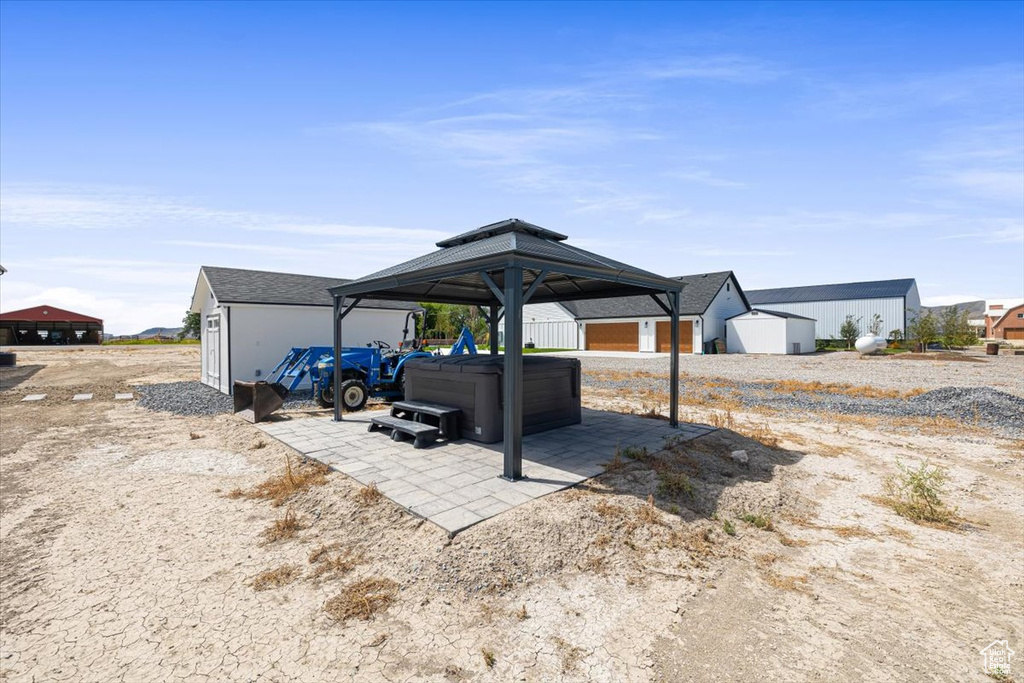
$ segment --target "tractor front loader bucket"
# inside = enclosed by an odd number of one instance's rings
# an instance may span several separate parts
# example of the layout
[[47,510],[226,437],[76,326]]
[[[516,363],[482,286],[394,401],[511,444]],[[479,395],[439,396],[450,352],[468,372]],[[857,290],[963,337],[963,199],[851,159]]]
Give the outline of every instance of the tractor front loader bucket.
[[265,381],[249,382],[235,380],[233,390],[234,413],[251,423],[256,423],[264,420],[283,405],[284,401],[288,394],[287,388],[278,383],[269,383]]

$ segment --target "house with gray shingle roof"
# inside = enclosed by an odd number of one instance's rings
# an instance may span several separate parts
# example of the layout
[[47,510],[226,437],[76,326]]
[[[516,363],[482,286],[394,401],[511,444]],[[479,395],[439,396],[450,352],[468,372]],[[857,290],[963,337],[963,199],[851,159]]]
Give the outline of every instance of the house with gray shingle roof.
[[[524,306],[524,339],[540,347],[614,351],[668,352],[671,348],[669,320],[663,309],[648,295],[620,298],[583,300],[561,303]],[[725,319],[750,309],[747,299],[732,270],[678,277],[684,284],[680,307],[680,352],[700,354],[706,352],[716,338],[724,341],[726,332]]]
[[[333,346],[332,316],[333,300],[327,289],[349,282],[345,279],[220,267],[202,266],[198,276],[189,312],[200,314],[201,381],[225,393],[230,393],[234,380],[253,381],[264,379],[293,347]],[[343,343],[347,346],[359,346],[381,339],[395,347],[402,338],[407,314],[420,307],[412,303],[363,299],[345,319]]]

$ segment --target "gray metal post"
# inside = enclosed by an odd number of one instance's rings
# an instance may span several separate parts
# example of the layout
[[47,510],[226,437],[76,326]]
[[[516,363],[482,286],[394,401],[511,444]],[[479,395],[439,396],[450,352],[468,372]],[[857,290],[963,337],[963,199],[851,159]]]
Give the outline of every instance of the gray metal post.
[[671,309],[670,323],[671,327],[670,398],[670,424],[673,428],[678,426],[679,378],[679,344],[680,340],[679,327],[679,292],[669,292],[668,296]]
[[489,306],[489,315],[490,355],[497,355],[499,351],[499,326],[498,313],[499,307],[496,303]]
[[341,382],[341,370],[342,328],[342,313],[344,309],[344,297],[334,297],[334,325],[333,346],[334,368],[333,384],[334,398],[334,421],[342,421],[342,417]]
[[503,374],[504,392],[504,437],[503,478],[514,481],[522,478],[522,415],[523,411],[522,394],[523,376],[522,353],[522,288],[523,278],[522,269],[518,267],[506,267],[504,273],[505,324],[504,337],[504,370]]

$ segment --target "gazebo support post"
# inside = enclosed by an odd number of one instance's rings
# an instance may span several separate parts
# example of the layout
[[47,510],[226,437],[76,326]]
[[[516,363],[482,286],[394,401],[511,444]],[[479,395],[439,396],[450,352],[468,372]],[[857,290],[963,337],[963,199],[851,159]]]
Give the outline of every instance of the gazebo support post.
[[521,267],[509,266],[504,269],[504,313],[505,323],[503,389],[504,394],[503,455],[503,478],[514,481],[522,478],[522,395],[523,375],[522,352],[522,296],[523,273]]
[[341,361],[342,337],[342,326],[344,306],[345,301],[344,297],[334,297],[334,326],[333,353],[335,370],[333,374],[334,408],[334,421],[342,421],[342,415],[341,386],[342,382],[340,369]]
[[670,391],[670,425],[678,428],[679,370],[679,344],[680,340],[679,323],[679,313],[680,291],[668,292],[669,303],[671,310],[670,316],[671,332]]
[[491,304],[489,308],[489,346],[491,355],[497,355],[499,351],[499,308],[498,304]]

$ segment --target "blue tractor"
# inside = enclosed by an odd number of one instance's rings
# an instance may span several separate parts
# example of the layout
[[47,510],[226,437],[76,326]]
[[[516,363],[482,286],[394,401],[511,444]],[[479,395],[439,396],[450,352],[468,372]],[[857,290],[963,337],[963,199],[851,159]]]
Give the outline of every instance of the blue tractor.
[[[417,358],[429,358],[434,355],[415,337],[408,339],[410,318],[415,314],[411,312],[407,318],[402,342],[396,350],[384,341],[377,340],[365,347],[342,348],[341,361],[341,397],[343,409],[350,412],[361,410],[370,397],[397,400],[404,397],[404,368],[406,363]],[[335,402],[334,385],[335,359],[331,354],[322,356],[308,371],[312,382],[314,399],[321,407],[333,407]],[[450,354],[477,353],[472,334],[468,327],[464,327]]]

